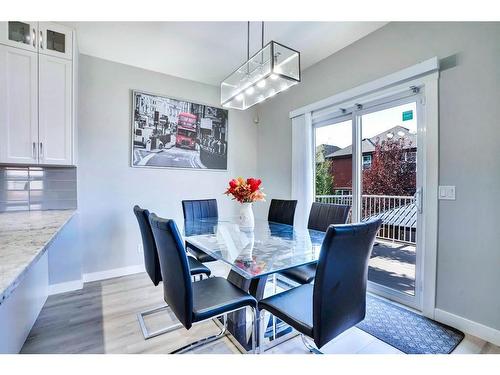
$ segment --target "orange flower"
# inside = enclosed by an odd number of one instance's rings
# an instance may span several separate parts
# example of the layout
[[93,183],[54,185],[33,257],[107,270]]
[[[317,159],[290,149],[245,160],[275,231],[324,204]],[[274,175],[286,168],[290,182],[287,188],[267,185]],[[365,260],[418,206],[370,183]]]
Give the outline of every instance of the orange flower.
[[264,201],[265,195],[260,187],[262,180],[253,178],[243,179],[242,177],[238,177],[229,181],[229,186],[224,194],[233,196],[231,197],[241,203],[250,203],[260,201]]

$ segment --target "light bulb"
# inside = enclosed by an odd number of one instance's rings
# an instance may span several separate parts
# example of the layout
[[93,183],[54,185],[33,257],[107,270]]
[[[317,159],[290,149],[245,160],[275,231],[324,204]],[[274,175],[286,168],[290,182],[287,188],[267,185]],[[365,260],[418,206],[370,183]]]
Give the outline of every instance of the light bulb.
[[271,97],[275,95],[276,93],[276,92],[273,88],[269,93],[269,97]]
[[242,101],[244,97],[244,95],[242,94],[240,94],[236,96],[236,98],[238,101]]
[[257,85],[259,88],[264,88],[266,84],[265,80],[262,80],[258,82]]
[[272,80],[275,80],[279,77],[275,74],[271,74],[270,77]]
[[248,95],[252,95],[254,91],[254,88],[252,87],[250,87],[244,92]]

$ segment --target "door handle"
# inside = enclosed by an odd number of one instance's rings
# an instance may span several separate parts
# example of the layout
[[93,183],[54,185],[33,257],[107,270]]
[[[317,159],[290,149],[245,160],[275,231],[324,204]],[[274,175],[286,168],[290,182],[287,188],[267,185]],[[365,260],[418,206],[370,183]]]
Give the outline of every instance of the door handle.
[[36,47],[36,32],[35,28],[33,28],[32,37],[32,41],[33,47]]
[[40,45],[39,43],[40,49],[41,49],[45,48],[43,46],[43,32],[44,31],[40,30]]
[[36,142],[33,142],[32,149],[32,158],[35,159],[36,159]]
[[420,213],[421,214],[423,210],[422,209],[422,188],[420,187],[416,189],[415,196],[415,203],[418,213]]
[[41,141],[39,144],[40,156],[40,158],[43,158],[43,144]]

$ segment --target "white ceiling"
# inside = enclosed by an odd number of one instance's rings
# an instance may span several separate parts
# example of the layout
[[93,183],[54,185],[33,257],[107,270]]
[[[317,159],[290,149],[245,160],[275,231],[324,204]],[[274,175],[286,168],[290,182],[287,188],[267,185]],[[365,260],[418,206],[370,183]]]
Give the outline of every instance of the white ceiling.
[[[247,38],[247,22],[63,22],[76,29],[80,52],[89,55],[146,69],[205,83],[216,85],[246,60]],[[301,65],[303,70],[339,50],[383,26],[387,22],[265,22],[265,43],[272,39],[301,52]],[[261,47],[261,22],[252,22],[250,36],[250,55]]]

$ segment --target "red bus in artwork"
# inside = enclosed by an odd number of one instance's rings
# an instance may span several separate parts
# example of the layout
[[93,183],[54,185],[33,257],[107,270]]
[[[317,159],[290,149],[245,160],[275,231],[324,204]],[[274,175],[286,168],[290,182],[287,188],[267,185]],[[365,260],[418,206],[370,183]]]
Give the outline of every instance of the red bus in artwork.
[[190,113],[181,112],[178,116],[177,130],[176,139],[176,147],[183,147],[192,149],[196,149],[196,141],[197,133],[196,124],[197,116]]

